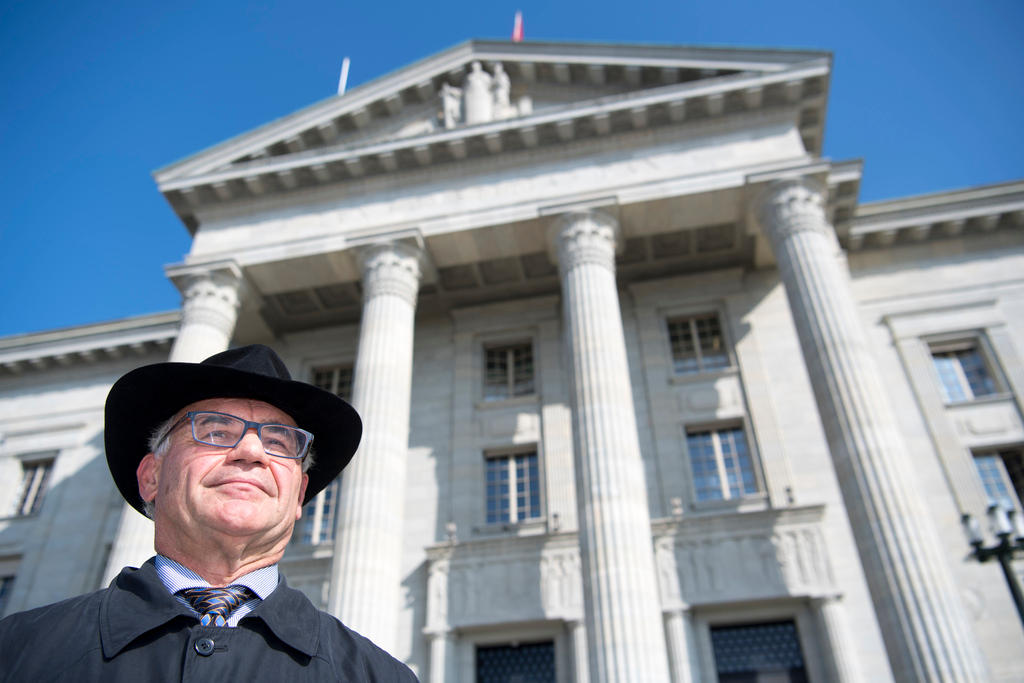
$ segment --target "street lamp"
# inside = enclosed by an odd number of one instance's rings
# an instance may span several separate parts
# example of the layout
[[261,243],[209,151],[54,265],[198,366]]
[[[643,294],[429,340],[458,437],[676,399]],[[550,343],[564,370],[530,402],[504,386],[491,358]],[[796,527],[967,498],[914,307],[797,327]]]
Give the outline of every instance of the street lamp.
[[991,530],[997,539],[997,544],[986,547],[980,523],[967,512],[962,515],[962,523],[972,550],[971,556],[983,563],[995,557],[999,562],[1012,595],[1021,621],[1024,626],[1024,595],[1018,578],[1013,569],[1011,562],[1017,551],[1024,551],[1024,518],[1013,508],[1008,509],[997,503],[991,503],[987,510]]

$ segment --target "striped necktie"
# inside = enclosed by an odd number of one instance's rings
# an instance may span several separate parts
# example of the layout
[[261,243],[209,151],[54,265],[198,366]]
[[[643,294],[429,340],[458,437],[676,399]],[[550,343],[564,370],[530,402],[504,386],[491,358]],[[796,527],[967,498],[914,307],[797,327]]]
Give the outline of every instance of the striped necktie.
[[229,615],[244,602],[259,598],[249,587],[238,585],[233,585],[225,588],[196,588],[184,589],[177,592],[187,599],[194,609],[201,615],[200,622],[203,625],[225,626]]

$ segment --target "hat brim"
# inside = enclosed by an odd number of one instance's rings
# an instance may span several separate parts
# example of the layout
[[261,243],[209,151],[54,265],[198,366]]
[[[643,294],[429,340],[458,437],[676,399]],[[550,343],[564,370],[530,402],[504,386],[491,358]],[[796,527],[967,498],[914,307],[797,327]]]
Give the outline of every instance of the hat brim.
[[189,404],[210,398],[245,398],[263,401],[288,414],[296,424],[314,435],[315,462],[307,472],[309,479],[303,503],[307,502],[334,480],[355,454],[362,434],[362,422],[355,409],[338,396],[307,383],[261,375],[226,367],[187,363],[168,362],[140,367],[126,374],[113,385],[106,400],[104,440],[108,466],[117,488],[128,503],[141,513],[145,509],[139,492],[136,471],[141,460],[149,451],[148,441],[158,426]]

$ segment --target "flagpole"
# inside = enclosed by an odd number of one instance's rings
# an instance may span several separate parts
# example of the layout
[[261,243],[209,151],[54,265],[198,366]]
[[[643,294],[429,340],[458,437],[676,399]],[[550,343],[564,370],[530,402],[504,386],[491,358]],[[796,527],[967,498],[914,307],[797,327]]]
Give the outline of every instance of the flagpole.
[[338,86],[338,95],[343,95],[346,89],[350,62],[349,57],[345,57],[343,60]]

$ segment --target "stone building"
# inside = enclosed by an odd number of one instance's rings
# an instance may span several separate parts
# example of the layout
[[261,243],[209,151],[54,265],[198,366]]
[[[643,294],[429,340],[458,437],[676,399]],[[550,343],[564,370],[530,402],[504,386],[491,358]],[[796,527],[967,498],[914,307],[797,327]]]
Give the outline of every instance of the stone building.
[[832,58],[821,52],[471,41],[229,140],[156,172],[158,187],[194,238],[187,258],[165,272],[183,294],[182,310],[0,340],[0,608],[5,614],[98,588],[120,569],[152,554],[150,523],[120,502],[102,456],[102,405],[111,382],[133,366],[167,359],[196,361],[232,345],[264,341],[280,351],[294,375],[350,398],[367,422],[363,446],[342,479],[309,504],[282,567],[291,584],[412,666],[424,682],[557,681],[1007,681],[1024,679],[1024,632],[999,567],[974,561],[959,525],[963,512],[982,519],[991,500],[1019,508],[1024,481],[1024,346],[1024,182],[865,204],[858,202],[861,163],[821,157]]

